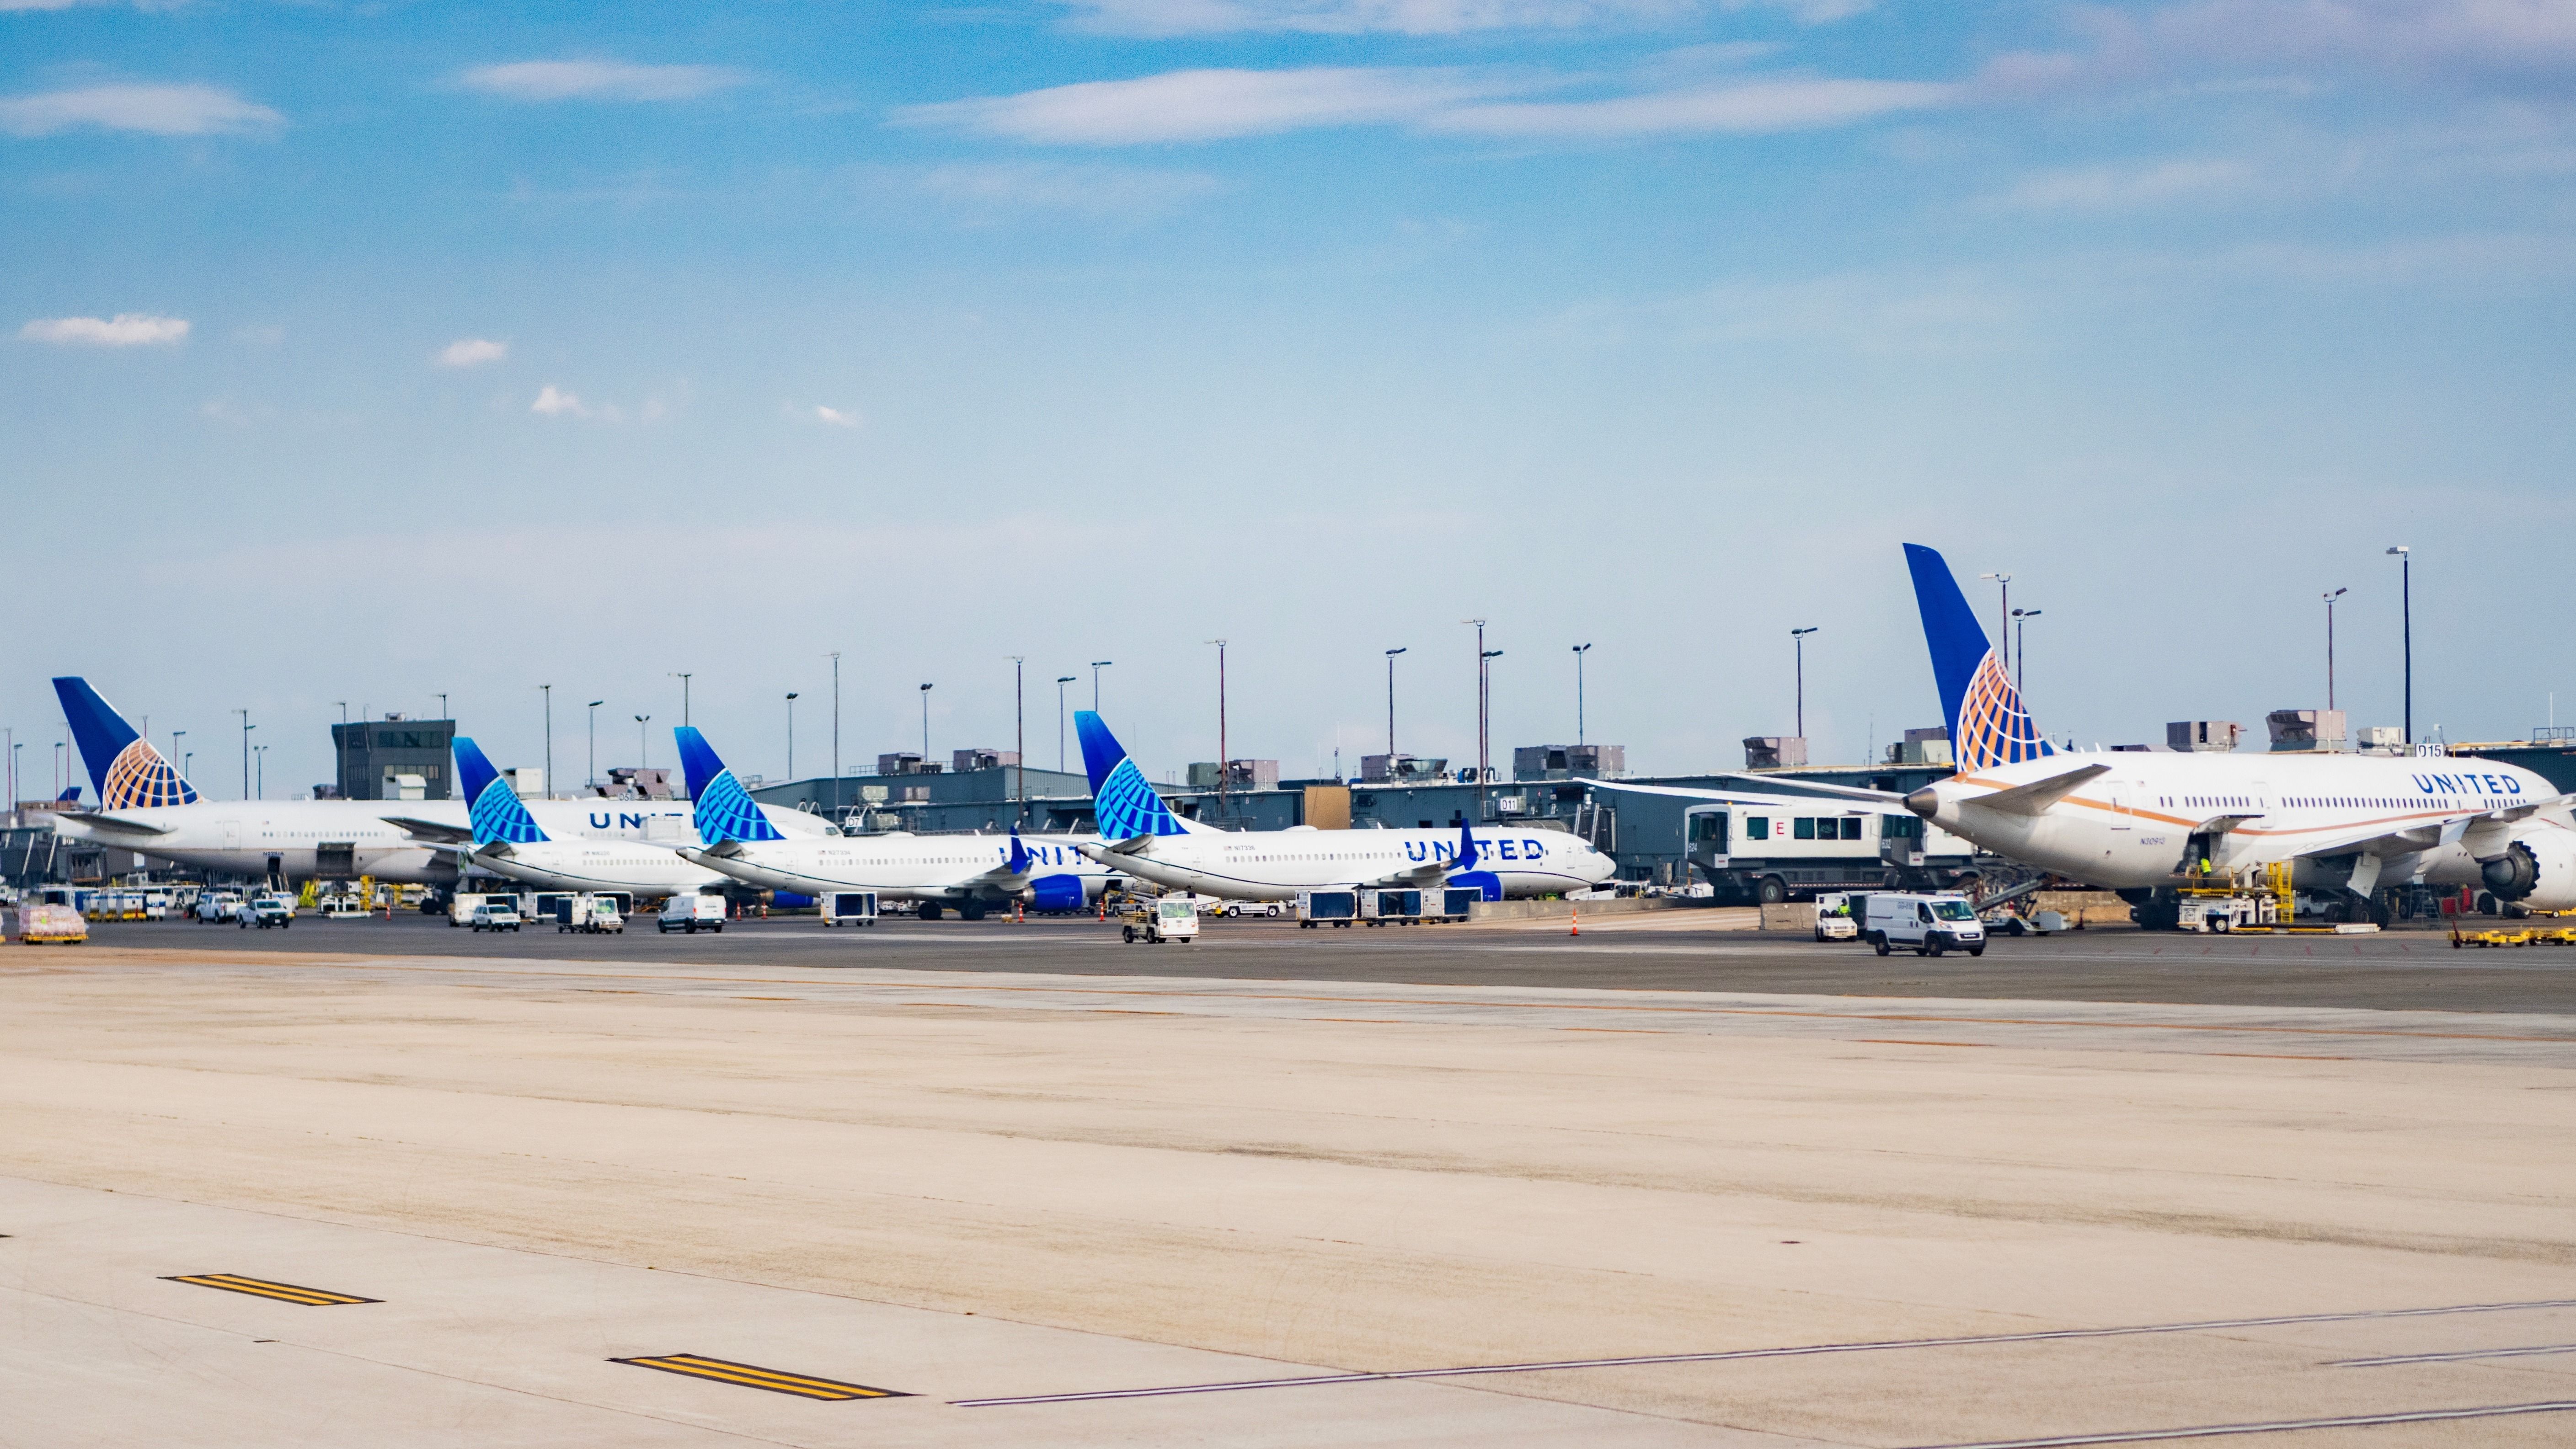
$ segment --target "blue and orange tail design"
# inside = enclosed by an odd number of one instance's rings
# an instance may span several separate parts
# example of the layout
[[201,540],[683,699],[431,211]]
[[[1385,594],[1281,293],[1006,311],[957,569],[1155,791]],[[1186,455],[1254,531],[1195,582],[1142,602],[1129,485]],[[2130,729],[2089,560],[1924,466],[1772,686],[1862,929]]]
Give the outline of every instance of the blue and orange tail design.
[[105,810],[194,804],[200,797],[148,740],[144,739],[80,677],[58,677],[53,680],[63,711]]
[[1076,711],[1075,723],[1094,797],[1094,810],[1098,833],[1106,840],[1125,840],[1145,836],[1174,836],[1189,833],[1186,825],[1164,803],[1094,711]]
[[543,843],[548,839],[508,781],[502,778],[471,738],[457,737],[452,741],[461,785],[468,801],[473,843],[479,845],[498,843],[519,844]]
[[2034,723],[1940,553],[1927,547],[1906,543],[1905,548],[1957,767],[1964,772],[2051,756],[2057,751],[2037,733]]
[[695,803],[693,822],[701,841],[709,846],[728,841],[764,842],[786,840],[696,729],[685,725],[674,730],[690,794]]

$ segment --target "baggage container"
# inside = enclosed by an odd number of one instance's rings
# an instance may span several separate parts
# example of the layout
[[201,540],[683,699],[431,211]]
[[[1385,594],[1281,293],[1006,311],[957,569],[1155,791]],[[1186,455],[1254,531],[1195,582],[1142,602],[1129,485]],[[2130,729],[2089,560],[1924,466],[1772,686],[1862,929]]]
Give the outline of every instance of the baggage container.
[[828,927],[847,925],[873,926],[878,916],[878,900],[876,892],[831,892],[821,898],[823,923]]
[[1359,915],[1359,892],[1347,890],[1300,891],[1297,900],[1297,915],[1301,928],[1315,928],[1324,924],[1347,928]]

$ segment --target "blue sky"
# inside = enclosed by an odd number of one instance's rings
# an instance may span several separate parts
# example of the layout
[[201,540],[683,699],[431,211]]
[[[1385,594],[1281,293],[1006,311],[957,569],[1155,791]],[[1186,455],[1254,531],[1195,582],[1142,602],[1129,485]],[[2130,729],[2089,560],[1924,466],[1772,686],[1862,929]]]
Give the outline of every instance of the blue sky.
[[799,690],[799,769],[824,759],[828,650],[844,651],[843,759],[919,741],[917,684],[933,680],[932,747],[1010,743],[1012,654],[1028,657],[1030,761],[1054,761],[1054,678],[1109,657],[1108,717],[1156,776],[1215,753],[1213,648],[1231,638],[1231,743],[1300,774],[1384,745],[1383,649],[1401,645],[1400,746],[1472,755],[1472,630],[1485,616],[1497,660],[1495,748],[1572,737],[1572,644],[1591,641],[1589,732],[1658,771],[1734,764],[1738,737],[1791,727],[1790,627],[1811,625],[1806,710],[1819,757],[1846,760],[1938,715],[1896,544],[1939,545],[1964,576],[2008,570],[2033,622],[2028,693],[2045,729],[2092,743],[2157,738],[2163,722],[2323,702],[2322,592],[2342,586],[2340,700],[2363,724],[2397,719],[2395,542],[2416,548],[2417,720],[2460,739],[2526,734],[2576,672],[2563,611],[2576,272],[2576,5],[2563,0],[2247,0],[1962,6],[1835,0],[1144,0],[946,7],[0,6],[0,457],[21,607],[0,709],[41,787],[60,726],[46,676],[75,671],[194,750],[251,707],[280,789],[326,779],[337,701],[422,712],[441,690],[498,760],[536,762],[541,682],[557,685],[557,777],[580,772],[578,704],[605,697],[602,764],[632,760],[635,712],[675,723],[686,669],[694,718],[749,773],[784,769],[784,692]]

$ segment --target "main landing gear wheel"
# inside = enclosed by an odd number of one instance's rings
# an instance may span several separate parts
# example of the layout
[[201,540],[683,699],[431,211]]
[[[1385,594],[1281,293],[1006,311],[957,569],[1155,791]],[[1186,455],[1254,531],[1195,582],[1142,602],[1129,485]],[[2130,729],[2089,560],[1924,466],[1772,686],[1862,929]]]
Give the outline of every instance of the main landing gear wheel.
[[918,909],[918,918],[924,921],[936,921],[940,919],[943,913],[942,908],[938,903],[926,901],[921,903]]
[[961,919],[970,922],[976,922],[985,919],[987,912],[986,903],[979,899],[970,899],[961,903],[958,908],[958,913]]

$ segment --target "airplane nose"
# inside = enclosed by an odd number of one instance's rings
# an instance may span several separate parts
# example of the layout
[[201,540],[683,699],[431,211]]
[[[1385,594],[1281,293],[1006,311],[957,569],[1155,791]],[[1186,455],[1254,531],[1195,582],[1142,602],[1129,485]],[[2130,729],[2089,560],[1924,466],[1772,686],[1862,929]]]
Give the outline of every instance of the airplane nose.
[[1928,786],[1906,795],[1903,802],[1909,810],[1929,820],[1936,812],[1940,804],[1934,789]]

